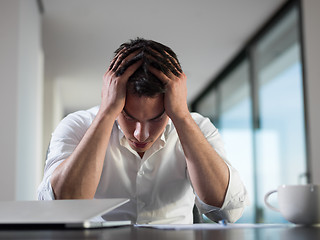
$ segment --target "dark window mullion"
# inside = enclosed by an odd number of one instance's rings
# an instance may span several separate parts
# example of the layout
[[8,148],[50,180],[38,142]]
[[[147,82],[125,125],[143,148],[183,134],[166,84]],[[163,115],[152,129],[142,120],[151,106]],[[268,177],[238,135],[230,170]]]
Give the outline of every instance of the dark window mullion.
[[259,192],[258,185],[259,179],[258,175],[257,152],[257,131],[260,127],[259,104],[258,87],[257,70],[255,54],[255,45],[251,45],[247,50],[249,61],[249,75],[251,99],[251,107],[252,107],[251,111],[252,117],[251,115],[252,123],[252,141],[253,147],[252,145],[253,153],[253,167],[254,171],[253,176],[254,191],[255,213],[255,223],[263,222],[263,212],[260,208],[258,204],[258,196]]

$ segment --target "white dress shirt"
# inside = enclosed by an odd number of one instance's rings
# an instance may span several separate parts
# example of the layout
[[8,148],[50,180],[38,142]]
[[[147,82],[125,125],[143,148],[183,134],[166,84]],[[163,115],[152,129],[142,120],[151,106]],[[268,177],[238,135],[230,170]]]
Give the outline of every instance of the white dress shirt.
[[[175,128],[170,119],[163,133],[145,153],[142,159],[130,146],[118,124],[114,124],[106,154],[101,178],[94,198],[129,198],[130,202],[102,217],[106,220],[122,220],[127,219],[139,224],[176,223],[183,223],[188,224],[193,222],[192,210],[195,202],[201,212],[214,221],[224,219],[234,223],[242,214],[244,208],[248,203],[247,192],[236,170],[227,162],[222,140],[217,130],[209,120],[196,113],[192,113],[193,118],[209,142],[228,165],[230,176],[228,188],[222,208],[207,205],[199,199],[193,189],[189,177],[184,153]],[[38,189],[38,200],[53,200],[54,196],[50,181],[51,174],[62,161],[69,157],[79,143],[97,114],[99,107],[95,107],[85,111],[81,111],[68,115],[58,126],[52,135],[45,167],[43,180]]]

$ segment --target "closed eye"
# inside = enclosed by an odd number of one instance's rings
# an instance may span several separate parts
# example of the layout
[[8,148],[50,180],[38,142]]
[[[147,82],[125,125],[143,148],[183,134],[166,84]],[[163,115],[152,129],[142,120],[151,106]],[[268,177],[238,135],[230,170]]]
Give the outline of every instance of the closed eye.
[[[155,117],[147,121],[152,122],[158,122],[162,120],[165,114],[165,109],[162,113]],[[131,116],[124,110],[123,109],[122,113],[126,120],[131,121],[131,122],[138,121],[138,120]]]
[[124,117],[127,121],[133,122],[137,120],[131,117],[127,114],[126,113],[125,111],[122,111],[122,113]]

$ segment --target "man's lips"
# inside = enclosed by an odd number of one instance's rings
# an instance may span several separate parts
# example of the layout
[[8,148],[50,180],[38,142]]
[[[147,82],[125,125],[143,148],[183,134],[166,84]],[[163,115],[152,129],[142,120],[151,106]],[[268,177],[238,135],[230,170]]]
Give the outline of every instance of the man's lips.
[[147,146],[148,144],[148,142],[145,142],[143,143],[131,141],[133,145],[137,148],[143,148]]

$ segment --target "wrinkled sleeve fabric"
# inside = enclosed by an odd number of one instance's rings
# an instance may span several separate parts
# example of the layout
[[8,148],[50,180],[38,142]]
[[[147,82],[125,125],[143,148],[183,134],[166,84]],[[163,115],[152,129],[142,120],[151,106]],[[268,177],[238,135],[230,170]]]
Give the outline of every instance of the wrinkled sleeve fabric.
[[232,223],[237,221],[241,217],[246,206],[249,205],[248,193],[243,183],[237,170],[231,166],[226,157],[226,153],[224,148],[224,144],[220,135],[218,131],[208,118],[205,118],[198,114],[193,113],[192,115],[195,121],[210,144],[224,161],[227,165],[229,170],[229,182],[227,191],[225,197],[224,202],[221,208],[209,205],[203,202],[195,192],[196,198],[196,204],[201,213],[205,215],[213,221],[217,222],[224,219],[225,220]]
[[70,156],[77,146],[81,140],[92,121],[92,117],[90,113],[86,111],[80,111],[75,113],[70,114],[61,121],[55,130],[52,134],[51,140],[48,149],[47,153],[47,157],[44,170],[44,174],[43,179],[38,188],[37,192],[38,200],[53,200],[55,199],[53,190],[51,186],[50,178],[55,169],[66,159]]

